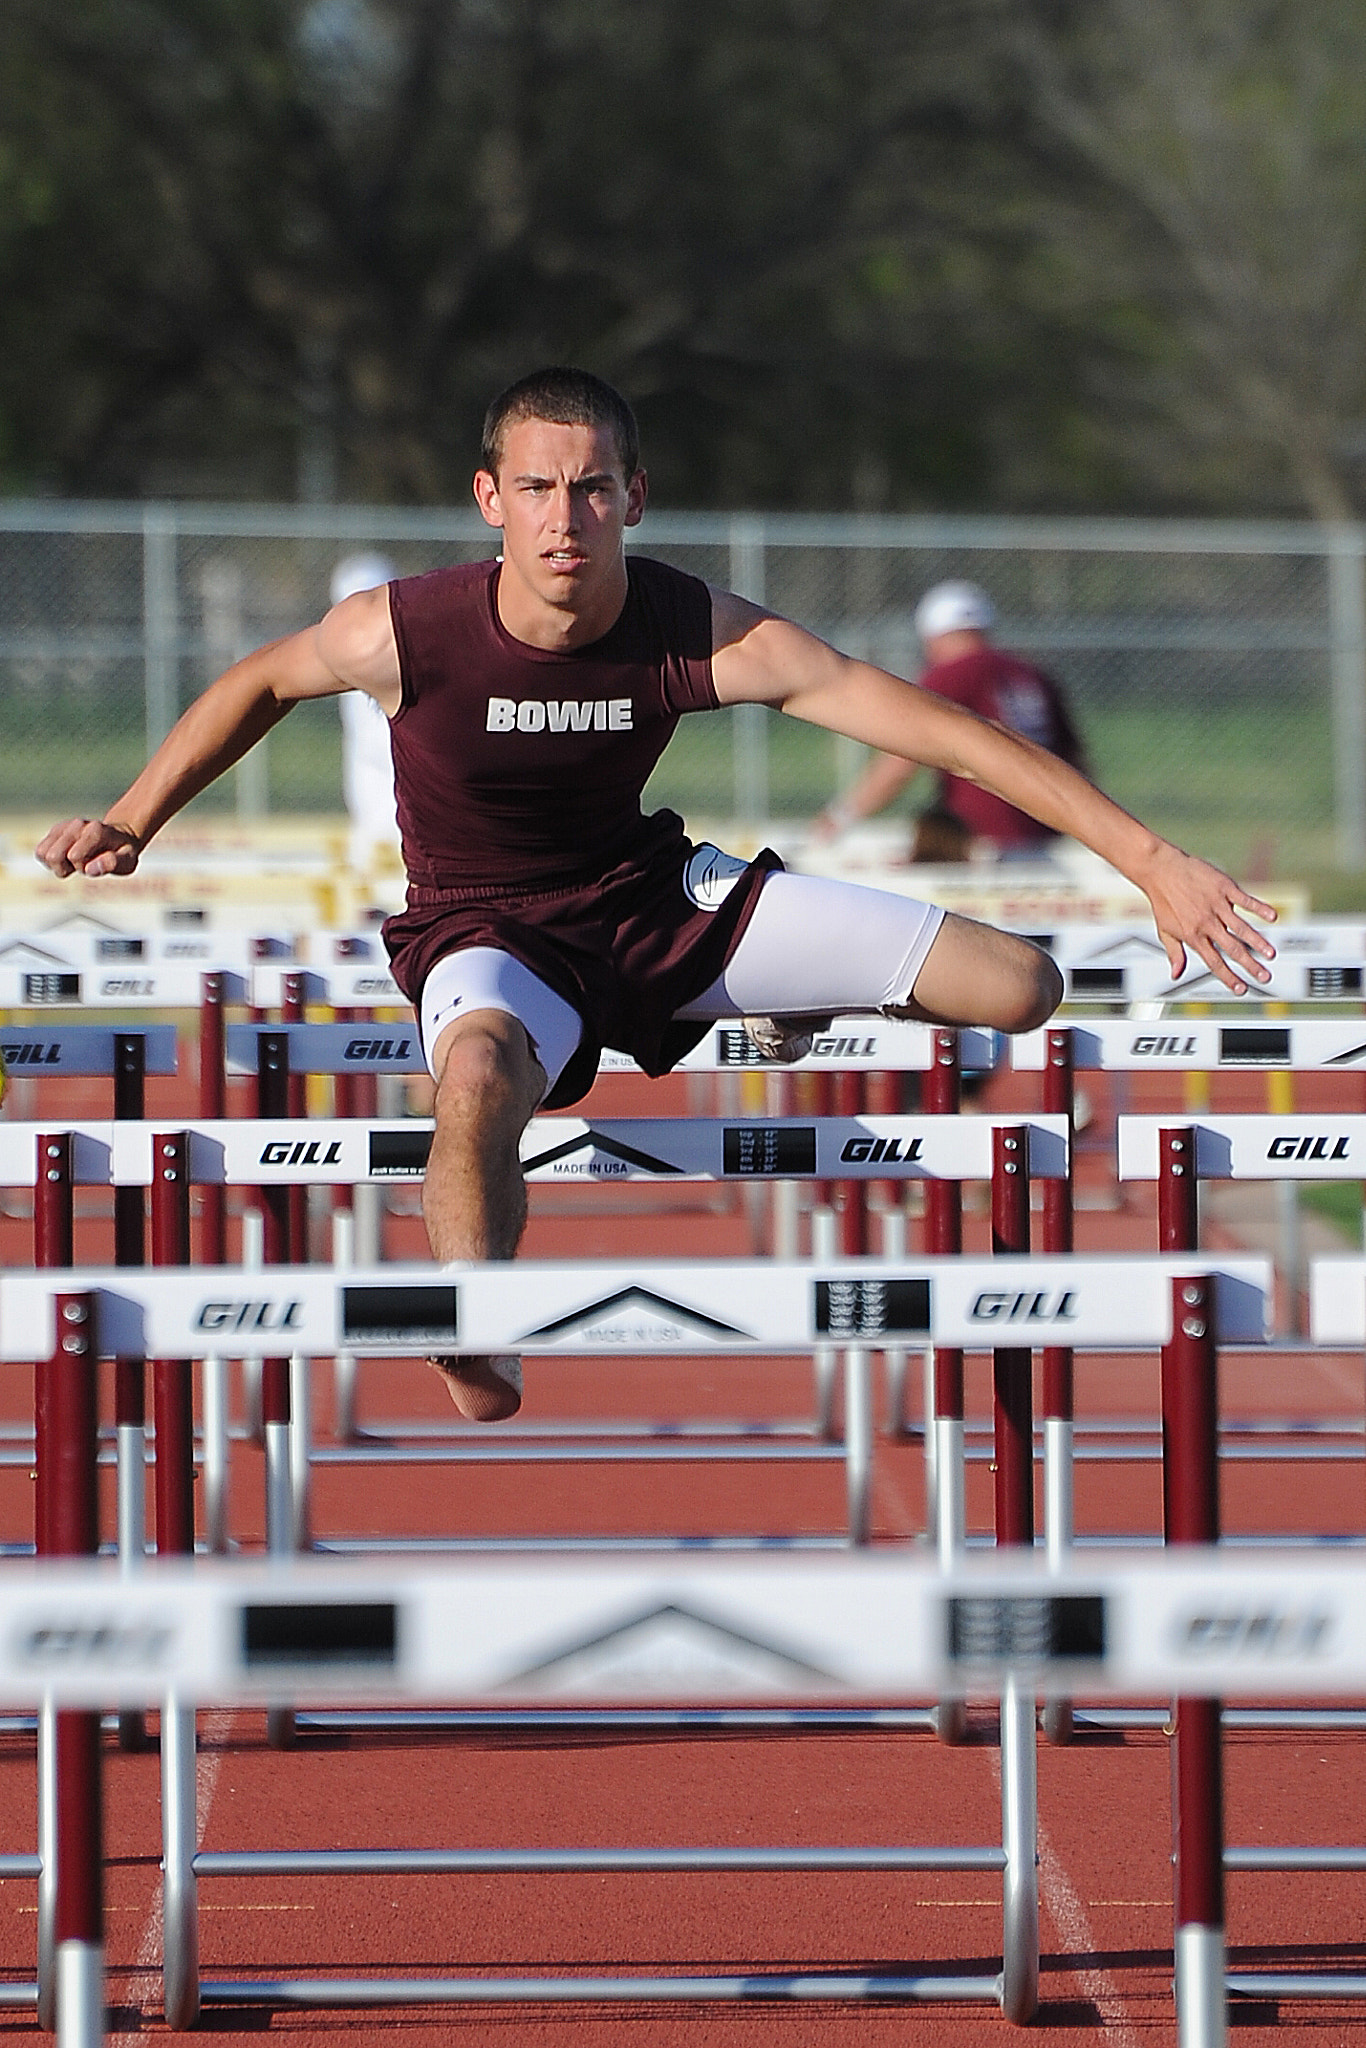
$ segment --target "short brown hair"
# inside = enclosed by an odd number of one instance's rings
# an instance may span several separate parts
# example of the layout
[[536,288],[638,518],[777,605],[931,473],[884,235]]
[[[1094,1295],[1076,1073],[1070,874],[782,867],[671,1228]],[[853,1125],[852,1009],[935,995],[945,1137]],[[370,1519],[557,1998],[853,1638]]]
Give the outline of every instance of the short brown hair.
[[627,483],[639,467],[639,435],[636,421],[628,402],[611,386],[587,371],[554,365],[534,372],[510,385],[492,401],[485,416],[481,445],[481,466],[496,478],[500,471],[505,435],[510,426],[529,419],[596,428],[605,427],[611,429]]

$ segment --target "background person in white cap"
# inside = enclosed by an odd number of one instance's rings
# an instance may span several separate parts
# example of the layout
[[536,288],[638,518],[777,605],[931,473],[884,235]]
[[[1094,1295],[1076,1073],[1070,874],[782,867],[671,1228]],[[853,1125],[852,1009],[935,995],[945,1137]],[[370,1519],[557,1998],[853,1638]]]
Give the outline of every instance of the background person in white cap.
[[[930,588],[916,609],[915,626],[928,664],[918,679],[921,686],[1025,737],[1079,769],[1084,769],[1084,751],[1058,682],[1022,658],[991,644],[996,611],[987,593],[968,581],[947,581]],[[1046,854],[1057,834],[976,783],[947,773],[912,845],[912,859],[962,859],[984,851],[997,859]],[[876,755],[862,775],[819,814],[816,836],[827,841],[890,803],[919,771],[919,763],[886,753]]]
[[[350,823],[350,861],[353,868],[367,871],[379,856],[402,857],[397,819],[389,720],[371,696],[360,690],[349,690],[338,699],[343,738],[343,792]],[[386,585],[399,574],[392,560],[374,551],[348,555],[337,563],[331,577],[330,602],[334,606],[354,595]]]

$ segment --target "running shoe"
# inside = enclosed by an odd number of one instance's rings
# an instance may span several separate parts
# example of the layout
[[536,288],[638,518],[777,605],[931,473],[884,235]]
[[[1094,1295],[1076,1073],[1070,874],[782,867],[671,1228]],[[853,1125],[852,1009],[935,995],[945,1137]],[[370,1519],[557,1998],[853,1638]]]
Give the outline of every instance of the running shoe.
[[742,1019],[743,1029],[764,1060],[785,1064],[793,1063],[808,1056],[818,1035],[828,1031],[833,1020],[831,1016],[804,1015],[787,1017],[747,1016]]

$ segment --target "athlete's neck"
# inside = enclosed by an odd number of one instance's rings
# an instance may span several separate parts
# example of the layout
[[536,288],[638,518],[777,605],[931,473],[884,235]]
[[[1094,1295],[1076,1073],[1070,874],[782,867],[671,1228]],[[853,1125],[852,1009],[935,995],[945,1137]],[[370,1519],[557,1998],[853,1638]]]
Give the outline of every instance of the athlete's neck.
[[624,555],[620,555],[589,581],[562,579],[552,592],[537,588],[523,576],[505,552],[497,577],[496,600],[500,622],[513,638],[540,651],[570,652],[601,639],[615,624],[627,602],[628,580]]

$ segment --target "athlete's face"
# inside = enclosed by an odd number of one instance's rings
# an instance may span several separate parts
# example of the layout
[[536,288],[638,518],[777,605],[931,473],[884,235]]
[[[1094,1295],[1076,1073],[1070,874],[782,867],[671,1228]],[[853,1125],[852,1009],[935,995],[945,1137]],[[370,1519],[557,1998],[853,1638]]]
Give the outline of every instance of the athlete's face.
[[622,537],[625,526],[637,524],[643,512],[647,485],[643,471],[626,480],[612,431],[532,419],[516,422],[506,431],[499,476],[480,470],[475,479],[475,496],[486,522],[504,532],[504,562],[532,595],[553,606],[577,612],[622,579]]

